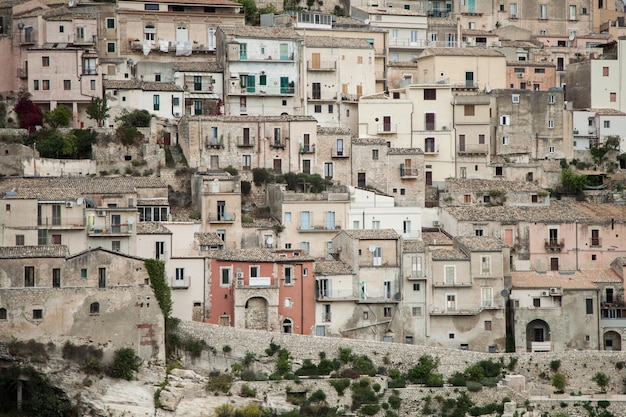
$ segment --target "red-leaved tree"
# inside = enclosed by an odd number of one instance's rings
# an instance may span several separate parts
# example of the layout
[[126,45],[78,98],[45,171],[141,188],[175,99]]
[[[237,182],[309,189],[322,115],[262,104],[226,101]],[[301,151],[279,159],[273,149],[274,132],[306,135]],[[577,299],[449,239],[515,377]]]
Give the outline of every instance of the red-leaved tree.
[[17,115],[20,127],[27,129],[32,133],[35,129],[36,126],[43,126],[43,114],[40,108],[30,100],[31,95],[28,92],[24,91],[18,95],[18,101],[13,109]]

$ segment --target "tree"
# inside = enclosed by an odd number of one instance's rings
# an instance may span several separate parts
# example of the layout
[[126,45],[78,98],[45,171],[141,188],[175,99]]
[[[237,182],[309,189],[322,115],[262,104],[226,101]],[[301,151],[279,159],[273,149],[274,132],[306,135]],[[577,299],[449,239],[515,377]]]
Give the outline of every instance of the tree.
[[555,392],[560,394],[564,392],[566,385],[566,380],[565,375],[559,372],[557,372],[553,375],[552,380],[552,384],[556,391]]
[[109,117],[109,110],[106,98],[92,97],[91,102],[87,107],[86,110],[89,118],[97,122],[98,127],[102,127],[104,120]]
[[563,187],[572,192],[577,193],[581,193],[587,183],[587,179],[585,175],[579,174],[574,173],[570,168],[562,169],[561,178],[562,183]]
[[31,95],[28,91],[22,90],[18,95],[18,101],[15,106],[14,110],[18,118],[20,128],[28,129],[31,133],[35,131],[36,126],[43,126],[43,114],[40,108],[35,103],[30,100]]
[[600,389],[602,393],[606,393],[606,389],[610,381],[610,377],[604,373],[602,372],[598,372],[592,376],[592,381],[596,383]]
[[72,112],[67,106],[63,105],[58,105],[55,109],[44,114],[44,120],[51,128],[55,129],[59,127],[64,127],[68,126],[73,116]]
[[127,127],[149,127],[152,116],[147,110],[134,110],[131,112],[124,112],[123,114],[116,118],[116,121],[120,122],[122,126]]

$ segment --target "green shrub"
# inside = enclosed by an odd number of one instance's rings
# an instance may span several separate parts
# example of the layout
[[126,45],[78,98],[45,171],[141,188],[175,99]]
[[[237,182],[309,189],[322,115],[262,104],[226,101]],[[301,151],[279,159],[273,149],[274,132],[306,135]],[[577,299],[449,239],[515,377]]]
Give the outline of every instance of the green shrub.
[[139,140],[144,138],[144,135],[140,132],[134,127],[123,126],[119,126],[116,131],[116,136],[120,142],[124,145],[128,146],[136,144]]
[[429,355],[422,355],[418,360],[418,362],[413,368],[408,371],[407,375],[407,379],[412,383],[427,383],[428,376],[438,367],[438,360]]
[[358,409],[364,404],[378,404],[378,398],[376,394],[372,389],[368,378],[363,378],[358,381],[354,381],[351,386],[352,394],[352,403],[351,408],[353,411]]
[[468,391],[473,392],[477,392],[481,390],[482,390],[482,385],[480,382],[472,381],[467,381],[466,386]]
[[380,391],[381,387],[382,386],[378,383],[374,383],[372,386],[372,388],[377,394]]
[[464,374],[460,372],[456,372],[449,378],[448,382],[452,385],[458,387],[467,385],[466,384],[466,378]]
[[329,381],[330,385],[334,387],[337,392],[338,396],[343,396],[346,388],[350,387],[350,379],[348,378],[341,378],[343,379],[331,380]]
[[241,181],[241,194],[245,196],[247,196],[250,194],[251,190],[251,182],[249,181]]
[[228,353],[232,351],[232,348],[228,345],[224,345],[222,349],[222,350],[224,353]]
[[321,402],[326,400],[326,395],[323,390],[317,390],[310,396],[308,401],[311,402]]
[[142,360],[136,355],[134,349],[130,348],[120,348],[115,351],[112,363],[107,370],[107,374],[112,377],[128,380],[134,380],[134,373],[138,371]]
[[149,127],[152,116],[147,110],[134,110],[131,112],[125,112],[115,119],[123,126],[130,127],[138,128],[136,127]]
[[429,374],[426,381],[426,386],[431,387],[441,387],[445,384],[444,383],[443,375],[439,374]]
[[255,372],[254,371],[249,369],[244,369],[246,370],[242,371],[240,376],[241,380],[246,381],[255,381],[257,380],[257,376]]
[[205,387],[207,391],[216,393],[220,392],[225,394],[229,392],[232,385],[233,379],[232,375],[226,374],[217,374],[219,375],[210,376],[208,381]]
[[550,367],[553,372],[558,372],[559,369],[561,364],[561,361],[557,359],[558,360],[552,360],[550,363]]
[[252,398],[256,397],[257,393],[257,389],[252,388],[246,384],[243,384],[241,388],[240,395],[240,396],[244,397],[248,397]]
[[364,355],[354,356],[352,361],[353,367],[356,370],[362,375],[375,376],[377,372],[377,369],[372,361],[369,357]]
[[104,364],[100,360],[95,357],[89,357],[85,359],[81,368],[84,373],[89,374],[99,374],[103,372],[105,368]]
[[48,361],[49,357],[47,351],[46,345],[31,339],[25,342],[14,339],[8,343],[8,350],[12,355],[28,359],[36,363],[44,363]]
[[388,402],[391,407],[396,410],[397,410],[400,408],[402,400],[401,399],[401,398],[395,395],[392,395],[388,397]]
[[335,368],[335,364],[330,360],[323,358],[325,359],[321,359],[317,367],[318,373],[320,375],[329,375]]
[[373,416],[377,414],[380,410],[380,406],[377,404],[366,404],[361,407],[360,412],[365,415],[369,416]]
[[345,364],[351,362],[352,358],[352,350],[349,348],[344,348],[340,347],[339,350],[339,360]]

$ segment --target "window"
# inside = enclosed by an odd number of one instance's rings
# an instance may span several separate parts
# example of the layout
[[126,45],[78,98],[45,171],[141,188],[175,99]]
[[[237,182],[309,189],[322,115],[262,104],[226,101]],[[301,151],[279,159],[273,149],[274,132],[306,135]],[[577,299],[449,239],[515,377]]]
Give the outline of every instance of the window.
[[157,4],[145,4],[144,9],[144,10],[149,11],[159,11],[159,5]]
[[49,67],[50,65],[50,57],[48,56],[42,56],[42,67]]
[[42,80],[42,90],[50,90],[50,80]]
[[326,179],[332,179],[333,177],[333,163],[331,162],[328,162],[324,163],[324,175]]
[[96,90],[97,84],[96,85],[96,80],[90,80],[90,90]]
[[17,246],[21,246],[25,245],[25,236],[23,235],[16,235],[15,238],[15,245]]
[[484,330],[487,331],[491,331],[492,329],[492,321],[488,320],[485,320],[484,323]]
[[60,269],[58,268],[54,268],[52,271],[52,287],[58,288],[59,287],[60,287],[61,280]]
[[555,96],[553,95],[549,95],[548,98],[548,103],[550,104],[554,104],[555,102]]
[[455,282],[455,266],[446,266],[444,267],[445,279],[445,284],[454,284]]
[[475,236],[483,236],[484,233],[483,229],[479,228],[478,228],[476,229],[475,230]]
[[334,112],[334,108],[332,104],[329,104],[328,107],[328,113],[331,114]]
[[512,19],[516,19],[517,17],[517,3],[510,3],[509,6],[509,17]]
[[549,146],[549,153],[555,153],[555,147],[553,146]]
[[433,137],[427,137],[429,138],[425,138],[425,152],[430,153],[434,153],[435,151],[435,138]]
[[7,310],[4,308],[0,308],[0,320],[7,320]]
[[97,315],[99,314],[100,306],[98,302],[94,302],[90,304],[90,315]]
[[116,43],[114,42],[107,42],[107,53],[115,53],[116,51]]
[[153,95],[153,110],[157,111],[160,110],[160,96],[158,95]]
[[221,280],[221,285],[224,286],[229,286],[231,283],[231,269],[229,268],[220,268]]
[[610,121],[608,120],[604,120],[603,123],[603,127],[606,128],[610,128]]
[[488,275],[491,273],[490,266],[490,257],[488,256],[482,256],[481,259],[481,273],[487,275]]
[[510,115],[501,115],[500,118],[500,125],[510,125],[511,122]]
[[543,19],[543,20],[547,19],[547,4],[540,4],[539,7],[539,19]]
[[71,90],[71,80],[65,80],[63,81],[64,89],[65,90]]
[[533,298],[533,307],[537,307],[535,308],[541,307],[541,302],[540,298]]
[[181,267],[179,267],[175,269],[175,285],[183,282],[184,281],[185,269]]
[[34,287],[35,285],[35,271],[34,266],[26,266],[24,272],[24,286],[27,287]]
[[594,313],[593,308],[593,299],[589,298],[588,298],[584,301],[586,301],[586,314],[592,314]]
[[115,240],[111,242],[111,250],[114,251],[120,252],[121,250],[121,241],[117,240],[116,242]]
[[426,100],[436,100],[437,92],[437,90],[435,89],[424,89],[423,92],[423,99]]
[[363,64],[363,57],[361,56],[357,56],[357,64]]
[[291,267],[284,267],[284,284],[287,285],[293,285],[293,268]]
[[472,202],[472,199],[470,194],[465,194],[464,197],[464,203],[468,204]]
[[484,195],[483,198],[483,203],[489,204],[491,202],[491,198],[490,195]]
[[98,287],[101,288],[106,288],[106,268],[99,268],[98,281]]
[[113,18],[107,18],[106,21],[106,28],[109,29],[115,29],[115,19]]
[[156,29],[154,25],[146,25],[144,28],[144,38],[146,41],[150,41],[154,42],[155,41]]
[[581,10],[581,14],[583,15],[587,15],[587,9],[586,7],[582,7]]
[[518,94],[513,94],[512,97],[512,103],[515,104],[519,104],[520,102],[520,95]]
[[421,316],[422,314],[422,307],[412,307],[412,316],[417,317]]
[[485,144],[485,135],[483,134],[479,134],[478,143],[481,144]]
[[59,31],[60,33],[64,33],[64,26],[62,25],[59,26]]
[[33,309],[33,311],[32,316],[33,320],[42,320],[43,318],[43,310],[41,309]]
[[496,166],[495,169],[495,175],[498,176],[502,176],[503,174],[503,167],[501,166]]
[[474,116],[475,114],[475,105],[471,104],[473,105],[464,105],[464,116]]
[[509,137],[507,136],[503,136],[502,139],[502,145],[509,145]]
[[36,91],[40,89],[40,87],[39,80],[34,80],[33,83],[33,89]]
[[532,194],[531,197],[531,202],[533,203],[537,203],[538,201],[538,195],[536,194]]
[[387,318],[391,317],[392,313],[392,308],[390,307],[384,307],[383,310],[383,316]]
[[290,297],[285,297],[284,302],[284,307],[288,308],[292,307],[292,302]]
[[374,160],[378,160],[379,158],[379,150],[377,149],[373,149],[372,152],[372,159]]
[[284,217],[284,221],[287,222],[291,222],[292,218],[291,212],[285,212]]
[[322,106],[320,105],[315,105],[314,108],[314,113],[321,113],[322,111]]
[[575,5],[570,5],[569,8],[569,20],[577,20],[577,6]]
[[602,75],[606,77],[610,76],[609,75],[609,68],[608,66],[604,66],[602,69]]
[[610,102],[616,102],[616,94],[615,92],[611,92],[610,95]]

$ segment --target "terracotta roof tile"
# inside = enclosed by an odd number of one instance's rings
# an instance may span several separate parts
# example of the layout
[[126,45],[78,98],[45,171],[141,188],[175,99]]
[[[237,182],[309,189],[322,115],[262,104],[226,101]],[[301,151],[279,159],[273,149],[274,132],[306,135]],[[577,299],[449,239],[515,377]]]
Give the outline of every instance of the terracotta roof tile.
[[431,256],[433,261],[440,260],[468,260],[469,258],[464,252],[458,249],[435,249],[431,251]]
[[374,46],[362,38],[347,38],[341,37],[319,36],[307,36],[305,39],[305,46],[311,48],[343,48],[366,49],[373,49]]
[[217,62],[211,61],[201,61],[197,62],[178,62],[173,65],[173,70],[183,72],[222,72],[223,68],[221,64]]
[[526,192],[538,192],[544,190],[533,182],[525,181],[514,181],[498,180],[478,179],[456,178],[447,178],[445,181],[445,189],[451,191],[457,191],[478,192],[482,191],[487,192],[496,189],[501,189],[505,191]]
[[353,230],[343,230],[349,237],[353,239],[364,240],[396,240],[400,237],[396,231],[392,229],[357,229]]
[[589,270],[585,271],[548,271],[544,272],[528,271],[514,271],[511,273],[512,277],[512,290],[524,288],[549,288],[554,287],[568,289],[598,289],[596,283],[601,282],[621,282],[618,276],[611,270]]
[[453,241],[448,235],[442,232],[438,231],[439,232],[422,232],[422,239],[426,245],[432,246],[447,245],[452,245]]
[[0,247],[0,259],[38,258],[64,258],[69,255],[69,251],[66,245],[41,245],[39,246],[4,246]]
[[297,39],[303,37],[291,28],[268,27],[252,26],[237,26],[235,27],[220,27],[221,30],[227,35],[235,37],[248,38],[262,38],[285,39]]
[[217,233],[210,232],[208,233],[195,233],[194,235],[200,245],[205,246],[222,246],[225,244],[221,238]]
[[501,240],[494,237],[488,236],[466,236],[462,237],[456,237],[455,239],[460,243],[470,250],[475,252],[492,251],[500,251],[507,246]]
[[423,57],[432,56],[473,56],[496,57],[500,57],[504,58],[506,56],[498,51],[493,49],[477,48],[467,47],[469,48],[428,48],[423,51],[418,57],[418,59]]
[[403,251],[404,253],[415,252],[422,252],[424,251],[426,246],[425,242],[421,240],[411,239],[409,240],[404,240],[403,243]]
[[318,136],[323,135],[321,136],[342,135],[351,135],[351,131],[349,128],[335,127],[323,127],[318,125],[317,130]]
[[314,259],[304,254],[301,256],[294,256],[280,257],[278,253],[269,249],[257,248],[252,249],[231,249],[214,251],[210,251],[208,256],[211,258],[222,261],[260,262],[283,262],[306,261],[313,261]]
[[335,260],[316,260],[315,265],[315,275],[329,276],[332,275],[349,275],[354,273],[351,267],[347,264],[341,261]]
[[157,222],[138,222],[137,225],[137,234],[172,234],[172,232],[165,226],[161,223]]

